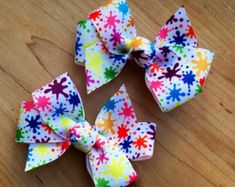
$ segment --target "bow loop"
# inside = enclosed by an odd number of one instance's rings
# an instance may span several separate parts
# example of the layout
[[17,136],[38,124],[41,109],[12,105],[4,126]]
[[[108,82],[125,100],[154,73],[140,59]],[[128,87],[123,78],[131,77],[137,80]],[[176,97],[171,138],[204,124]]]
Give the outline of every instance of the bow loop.
[[99,113],[95,122],[95,127],[99,134],[105,137],[110,141],[111,141],[121,149],[130,160],[142,160],[150,158],[152,156],[154,148],[154,142],[156,131],[156,124],[154,123],[138,122],[137,118],[130,99],[125,86],[122,86],[108,102],[104,106]]
[[109,140],[103,136],[100,136],[97,141],[96,146],[92,147],[90,151],[87,155],[87,167],[88,171],[93,179],[95,186],[127,186],[132,183],[132,182],[138,178],[138,176],[130,162],[122,150],[111,140]]
[[65,73],[54,80],[50,83],[35,91],[32,95],[36,106],[44,122],[50,126],[55,132],[65,138],[69,138],[69,129],[76,124],[67,119],[73,120],[74,122],[78,122],[84,119],[84,110],[80,96],[74,84],[70,78],[67,73]]
[[195,33],[188,17],[185,9],[183,5],[174,13],[162,27],[155,40],[155,44],[156,48],[162,47],[165,46],[177,46],[186,47],[184,46],[198,47],[198,41],[196,37]]
[[110,52],[114,54],[120,54],[120,47],[122,47],[128,40],[132,40],[136,35],[136,31],[135,26],[129,7],[128,3],[124,0],[113,0],[108,2],[98,9],[94,11],[88,16],[89,18],[93,23],[95,27],[106,47],[109,51]]

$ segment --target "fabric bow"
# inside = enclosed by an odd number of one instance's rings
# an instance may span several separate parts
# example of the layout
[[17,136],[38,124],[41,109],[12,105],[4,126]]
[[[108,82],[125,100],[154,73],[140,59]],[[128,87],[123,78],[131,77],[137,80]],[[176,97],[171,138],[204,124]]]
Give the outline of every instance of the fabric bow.
[[87,92],[89,93],[114,79],[121,71],[128,59],[131,59],[146,70],[145,80],[148,87],[162,111],[168,111],[192,98],[202,92],[202,87],[211,65],[215,53],[205,49],[198,48],[198,42],[191,24],[183,6],[164,24],[157,36],[154,43],[145,38],[137,36],[134,21],[127,3],[125,0],[114,0],[107,3],[98,9],[89,14],[89,19],[78,22],[76,41],[76,51],[75,60],[77,64],[85,65]]
[[17,132],[16,141],[29,144],[26,166],[25,170],[27,171],[53,161],[58,158],[72,145],[79,150],[87,154],[87,168],[96,186],[126,186],[137,179],[137,175],[129,160],[143,160],[151,157],[154,149],[154,142],[156,131],[156,123],[138,122],[129,97],[123,85],[115,94],[103,107],[98,115],[93,127],[85,119],[84,110],[80,96],[74,84],[66,72],[54,80],[50,83],[32,93],[33,101],[26,101],[22,102],[21,110]]

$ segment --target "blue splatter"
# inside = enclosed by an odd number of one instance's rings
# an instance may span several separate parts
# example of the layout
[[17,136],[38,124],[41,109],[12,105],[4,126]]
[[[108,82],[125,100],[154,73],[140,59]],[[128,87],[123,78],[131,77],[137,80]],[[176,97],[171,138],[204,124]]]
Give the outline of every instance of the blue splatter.
[[65,106],[63,109],[63,105],[64,104],[60,103],[59,108],[53,107],[55,110],[55,111],[52,116],[53,117],[57,116],[58,117],[65,114],[65,113],[69,112],[66,108]]
[[73,105],[73,109],[72,112],[74,112],[75,107],[79,105],[81,102],[79,97],[77,93],[76,95],[75,91],[74,93],[69,95],[69,99],[68,100],[71,105]]
[[28,151],[27,157],[27,161],[30,161],[30,158],[33,154],[33,148],[30,148]]
[[110,59],[114,59],[114,62],[112,63],[118,63],[116,62],[121,63],[125,63],[126,62],[125,55],[119,55],[111,54],[109,58]]
[[82,49],[82,43],[80,43],[81,37],[81,33],[79,32],[77,32],[77,36],[75,48],[76,50],[75,49],[76,55],[79,55],[79,53]]
[[175,100],[180,101],[180,96],[185,96],[185,93],[183,92],[179,92],[183,89],[180,88],[178,89],[177,90],[176,85],[176,84],[173,85],[173,89],[169,89],[170,92],[168,97],[165,99],[170,100],[171,98],[174,103]]
[[171,43],[175,43],[175,45],[179,45],[183,46],[187,45],[185,43],[186,41],[185,34],[182,34],[181,36],[180,31],[176,31],[176,35],[174,37],[173,35],[173,40],[169,42]]
[[149,42],[151,50],[151,53],[149,57],[149,60],[153,60],[154,59],[156,54],[155,46],[150,40]]
[[124,20],[124,16],[126,16],[127,15],[129,11],[129,7],[127,2],[122,2],[118,4],[118,10],[122,13],[123,17]]
[[188,72],[187,71],[184,75],[183,73],[183,78],[182,79],[185,84],[188,84],[189,89],[191,84],[192,86],[195,80],[195,73],[194,75],[192,71]]
[[116,103],[119,102],[111,99],[104,105],[104,110],[108,111],[107,112],[111,110],[112,110],[113,112],[116,107]]
[[35,118],[35,120],[33,116],[32,115],[31,119],[26,118],[25,121],[29,123],[28,124],[26,127],[31,127],[29,128],[33,129],[33,133],[37,133],[37,130],[40,129],[41,122],[37,120],[41,119],[40,118],[40,115],[37,115]]
[[131,145],[133,141],[129,140],[131,139],[131,136],[128,136],[124,141],[120,143],[121,147],[122,145],[121,150],[124,150],[127,154],[129,152],[129,148],[131,148]]

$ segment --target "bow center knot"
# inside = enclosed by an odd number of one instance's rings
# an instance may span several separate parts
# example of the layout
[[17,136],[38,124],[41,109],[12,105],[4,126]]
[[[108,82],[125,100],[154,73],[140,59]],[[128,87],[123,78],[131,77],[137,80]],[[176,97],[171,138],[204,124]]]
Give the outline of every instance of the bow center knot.
[[70,141],[74,147],[81,151],[85,153],[89,152],[93,146],[95,146],[99,135],[97,131],[94,129],[92,127],[86,120],[80,122],[74,126],[69,130],[70,132]]
[[136,37],[131,40],[126,39],[124,42],[117,46],[118,54],[116,55],[122,55],[127,54],[129,55],[129,59],[133,59],[138,65],[146,69],[147,68],[152,64],[156,53],[154,44],[149,40],[143,37]]

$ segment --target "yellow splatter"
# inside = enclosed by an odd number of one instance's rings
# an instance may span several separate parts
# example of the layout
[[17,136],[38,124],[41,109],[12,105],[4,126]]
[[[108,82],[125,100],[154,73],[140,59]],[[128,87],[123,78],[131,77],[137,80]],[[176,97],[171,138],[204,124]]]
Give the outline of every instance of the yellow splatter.
[[35,148],[33,152],[38,154],[39,155],[44,157],[45,156],[50,153],[50,150],[48,146],[44,144],[39,144],[37,148]]
[[109,5],[116,5],[115,1],[114,3],[113,0],[110,0],[106,2],[102,5],[102,7],[107,8],[108,8]]
[[62,117],[60,121],[60,126],[61,126],[67,131],[73,126],[75,125],[75,122],[69,118],[67,117]]
[[130,48],[136,49],[136,48],[140,47],[143,43],[143,39],[142,38],[138,38],[138,37],[134,39],[130,44]]
[[111,159],[111,163],[107,165],[108,170],[103,171],[103,174],[106,175],[112,175],[116,180],[118,184],[118,179],[121,178],[125,179],[126,181],[128,178],[129,177],[125,175],[124,172],[127,168],[125,164],[125,159],[122,155],[118,161],[114,158]]
[[199,60],[192,60],[192,63],[196,65],[196,66],[193,67],[193,69],[197,69],[196,76],[199,77],[200,77],[200,75],[202,71],[206,71],[208,68],[210,64],[208,61],[208,57],[207,55],[204,59],[202,56],[202,52],[197,52],[197,58],[198,56]]
[[111,117],[112,113],[110,111],[108,114],[108,119],[104,118],[102,118],[103,122],[104,123],[98,123],[97,126],[102,128],[102,127],[104,128],[103,133],[108,133],[110,131],[113,135],[115,132],[113,128],[114,126],[114,122],[117,120],[112,120]]
[[88,62],[87,60],[86,66],[90,68],[91,70],[96,71],[97,74],[100,75],[102,74],[101,68],[103,63],[106,62],[102,59],[103,53],[98,54],[97,52],[93,53],[88,52],[87,55]]

